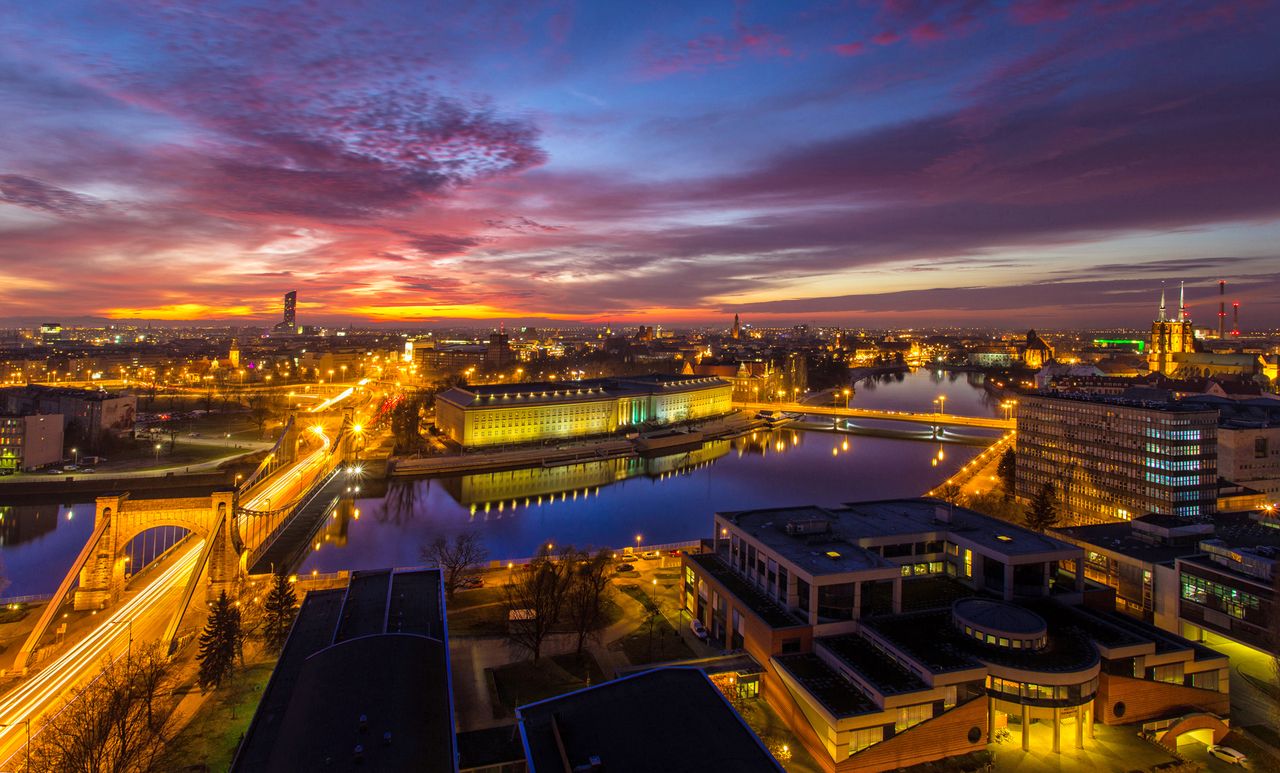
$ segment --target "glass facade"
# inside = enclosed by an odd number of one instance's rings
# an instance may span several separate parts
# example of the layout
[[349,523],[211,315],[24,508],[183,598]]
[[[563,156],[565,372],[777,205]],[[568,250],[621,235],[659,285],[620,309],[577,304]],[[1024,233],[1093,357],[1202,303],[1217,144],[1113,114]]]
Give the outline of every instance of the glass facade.
[[1016,489],[1018,496],[1030,499],[1047,483],[1055,485],[1068,520],[1078,523],[1097,523],[1131,519],[1151,512],[1191,517],[1210,515],[1217,509],[1217,410],[1184,410],[1162,405],[1030,395],[1018,404],[1018,459]]

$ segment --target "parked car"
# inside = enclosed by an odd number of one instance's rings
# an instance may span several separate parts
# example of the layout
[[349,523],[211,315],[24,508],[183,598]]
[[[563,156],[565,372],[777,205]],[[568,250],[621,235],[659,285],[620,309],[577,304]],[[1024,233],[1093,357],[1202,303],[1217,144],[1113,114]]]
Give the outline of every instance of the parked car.
[[52,467],[45,470],[46,474],[57,475],[62,474],[63,470],[59,467]]
[[482,587],[484,583],[481,577],[474,575],[469,575],[460,579],[459,586],[462,589],[472,589]]
[[91,467],[83,467],[79,469],[79,473],[84,474],[90,474],[96,472],[95,468]]
[[1210,755],[1229,764],[1239,765],[1243,767],[1247,761],[1247,756],[1235,749],[1227,746],[1217,745],[1211,745],[1206,748]]
[[657,550],[651,550],[643,553],[641,557],[644,560],[658,560],[661,556],[661,552]]
[[692,619],[690,622],[690,629],[697,638],[704,641],[708,639],[708,631],[701,621],[697,619]]
[[634,566],[629,563],[623,563],[616,566],[616,572],[621,573],[634,571]]

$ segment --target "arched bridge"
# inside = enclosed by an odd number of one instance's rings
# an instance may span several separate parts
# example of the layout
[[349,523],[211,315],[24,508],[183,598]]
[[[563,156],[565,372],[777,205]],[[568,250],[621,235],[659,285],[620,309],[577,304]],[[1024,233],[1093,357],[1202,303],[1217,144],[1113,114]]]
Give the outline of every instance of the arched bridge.
[[350,417],[346,417],[332,440],[321,430],[314,432],[314,445],[304,455],[301,450],[304,439],[291,419],[277,443],[256,471],[235,488],[196,498],[133,500],[127,492],[97,498],[93,532],[17,656],[15,667],[23,670],[74,586],[73,605],[76,611],[103,609],[119,600],[125,590],[130,570],[126,548],[138,536],[160,527],[183,529],[199,546],[199,557],[185,585],[180,603],[167,624],[165,639],[172,647],[183,616],[204,576],[206,598],[213,598],[225,590],[229,595],[268,545],[274,544],[295,518],[322,492],[330,491],[353,450]]

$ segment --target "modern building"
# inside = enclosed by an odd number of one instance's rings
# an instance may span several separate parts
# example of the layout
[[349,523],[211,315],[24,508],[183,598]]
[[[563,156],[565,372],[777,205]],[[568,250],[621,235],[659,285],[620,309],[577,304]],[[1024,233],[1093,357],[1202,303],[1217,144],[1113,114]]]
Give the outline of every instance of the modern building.
[[296,315],[297,290],[285,293],[283,297],[283,312],[282,321],[274,326],[274,331],[281,334],[292,335],[299,332]]
[[719,378],[672,375],[652,375],[635,377],[595,379],[582,381],[462,386],[452,388],[435,396],[436,423],[442,434],[465,448],[606,435],[630,428],[669,424],[727,414],[732,409],[731,384]]
[[1067,524],[1092,523],[1130,519],[1150,512],[1195,517],[1214,513],[1218,494],[1217,447],[1218,410],[1197,405],[1116,398],[1028,395],[1017,403],[1018,456],[1016,494],[1030,500],[1048,483],[1055,487]]
[[63,432],[69,438],[82,433],[85,447],[81,451],[96,450],[103,435],[126,436],[132,432],[137,410],[137,396],[132,394],[118,394],[92,390],[37,385],[0,389],[0,413],[25,416],[34,415],[61,415],[64,423]]
[[24,416],[0,416],[0,470],[17,471],[36,469],[59,462],[63,457],[63,418],[59,415],[28,415]]
[[742,648],[763,666],[764,696],[825,771],[877,771],[910,766],[984,749],[1006,731],[1024,748],[1069,754],[1092,743],[1094,723],[1138,725],[1153,740],[1173,748],[1182,734],[1196,731],[1216,743],[1227,733],[1228,667],[1226,656],[1116,613],[1084,606],[1083,550],[1063,541],[935,500],[891,500],[824,507],[781,508],[716,514],[712,552],[685,556],[684,604],[725,648]]
[[516,362],[516,356],[509,343],[509,336],[503,331],[490,334],[484,356],[484,364],[487,369],[498,370]]
[[353,572],[348,587],[307,593],[292,630],[231,766],[232,772],[353,770],[453,772],[458,766],[443,588],[439,569]]
[[1212,641],[1216,635],[1260,650],[1272,649],[1268,626],[1277,602],[1274,578],[1280,554],[1280,524],[1273,511],[1255,510],[1246,512],[1220,513],[1213,518],[1189,522],[1172,516],[1151,515],[1126,523],[1099,524],[1055,530],[1055,534],[1085,549],[1085,578],[1114,589],[1116,610],[1196,641]]
[[516,709],[530,773],[563,773],[567,771],[608,771],[612,773],[647,773],[654,770],[690,773],[717,770],[739,773],[780,773],[782,768],[703,671],[691,668],[661,668],[621,678]]

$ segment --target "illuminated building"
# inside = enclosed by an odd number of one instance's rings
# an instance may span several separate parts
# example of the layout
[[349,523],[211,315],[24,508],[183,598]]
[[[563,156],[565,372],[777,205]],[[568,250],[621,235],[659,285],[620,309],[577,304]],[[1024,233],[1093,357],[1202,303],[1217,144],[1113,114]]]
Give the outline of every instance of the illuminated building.
[[62,335],[63,329],[60,323],[56,322],[47,322],[40,325],[40,336],[42,341],[47,342],[58,341],[62,339]]
[[1180,305],[1176,319],[1167,319],[1164,294],[1162,290],[1158,317],[1152,324],[1151,340],[1147,355],[1150,372],[1179,378],[1221,376],[1254,376],[1263,372],[1264,362],[1260,355],[1244,353],[1222,353],[1202,352],[1197,342],[1192,321],[1185,305],[1185,293],[1180,288]]
[[64,421],[63,432],[68,432],[74,423],[84,435],[86,447],[81,451],[94,450],[105,433],[123,437],[133,431],[138,397],[133,394],[118,394],[82,389],[36,385],[0,389],[0,412],[22,416],[60,414]]
[[59,415],[27,415],[23,416],[0,416],[0,470],[20,471],[39,468],[61,461],[63,446],[63,418]]
[[454,387],[436,396],[436,424],[443,434],[465,448],[613,434],[620,430],[700,419],[725,414],[731,410],[732,385],[718,378],[671,375],[652,375],[640,377],[591,379],[584,381]]
[[720,513],[714,517],[714,551],[684,557],[683,602],[689,613],[706,625],[716,646],[743,650],[764,667],[765,698],[827,773],[897,769],[984,749],[1004,730],[1025,750],[1071,753],[1092,746],[1094,723],[1139,725],[1171,749],[1184,732],[1208,727],[1218,742],[1229,730],[1217,716],[1194,728],[1178,724],[1189,710],[1224,716],[1229,709],[1228,658],[1122,615],[1083,606],[1082,548],[969,510],[926,499],[850,503],[833,509],[812,506]]
[[1020,399],[1017,406],[1017,496],[1030,500],[1048,483],[1055,486],[1064,525],[1124,520],[1151,513],[1163,513],[1187,517],[1210,515],[1215,511],[1218,487],[1217,458],[1218,411],[1197,405],[1107,398],[1087,399],[1030,394]]
[[291,331],[296,329],[296,309],[297,291],[289,291],[284,295],[283,302],[283,313],[282,326],[286,329]]
[[1051,346],[1033,330],[1029,330],[1027,334],[1025,347],[1023,351],[1023,362],[1027,367],[1038,369],[1052,360],[1054,356],[1054,352]]

